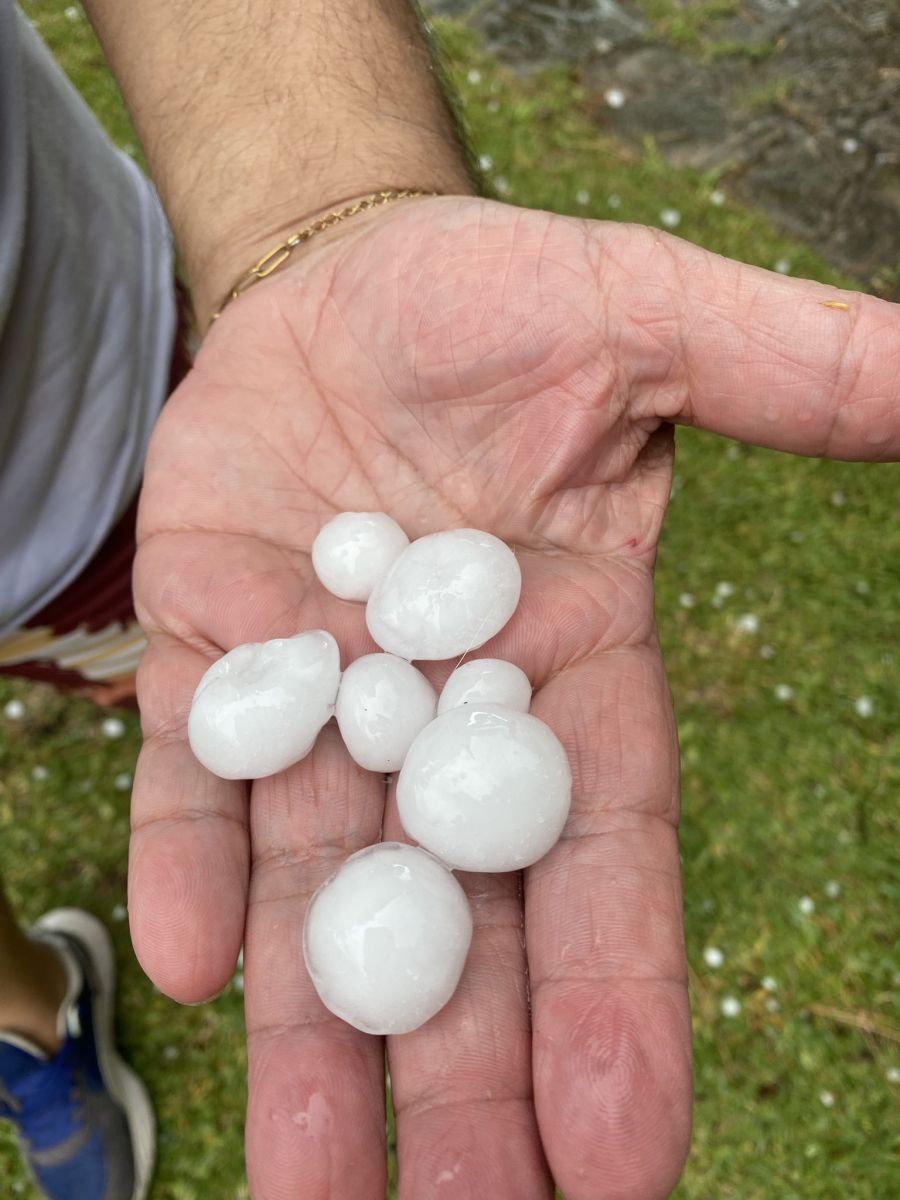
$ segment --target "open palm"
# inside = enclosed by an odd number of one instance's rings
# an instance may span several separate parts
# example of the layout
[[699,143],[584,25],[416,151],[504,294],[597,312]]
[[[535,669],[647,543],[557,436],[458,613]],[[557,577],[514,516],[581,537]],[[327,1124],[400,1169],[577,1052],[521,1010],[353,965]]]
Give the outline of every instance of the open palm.
[[[457,995],[419,1032],[387,1040],[403,1197],[549,1198],[555,1181],[569,1200],[652,1200],[669,1194],[684,1161],[690,1129],[690,1038],[677,850],[678,778],[676,734],[653,619],[652,568],[671,478],[671,421],[690,421],[784,449],[849,457],[892,457],[898,450],[897,389],[900,337],[891,305],[735,265],[653,230],[582,222],[463,198],[407,201],[305,256],[231,307],[206,339],[195,368],[167,406],[151,447],[141,507],[136,582],[138,613],[151,641],[138,681],[146,739],[136,779],[130,887],[133,936],[141,962],[163,991],[182,1001],[202,1000],[226,984],[243,939],[250,1064],[247,1165],[256,1200],[383,1198],[385,1185],[384,1045],[333,1018],[316,998],[301,959],[301,926],[308,897],[346,855],[381,838],[401,838],[392,786],[353,765],[330,725],[307,761],[252,786],[216,780],[193,759],[184,736],[190,697],[208,662],[236,644],[324,626],[338,638],[344,664],[372,649],[361,607],[329,597],[311,573],[309,548],[321,524],[339,510],[388,511],[411,537],[460,525],[487,529],[513,546],[523,570],[523,600],[508,627],[479,652],[513,660],[535,686],[533,709],[562,739],[574,770],[573,808],[560,844],[525,875],[460,875],[476,918],[472,949]],[[426,668],[439,685],[455,663]]]

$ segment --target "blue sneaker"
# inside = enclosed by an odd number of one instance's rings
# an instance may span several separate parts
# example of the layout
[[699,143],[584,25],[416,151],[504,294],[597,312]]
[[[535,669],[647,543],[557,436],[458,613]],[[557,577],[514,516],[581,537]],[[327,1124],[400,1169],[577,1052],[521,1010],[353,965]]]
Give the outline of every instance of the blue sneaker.
[[59,1015],[60,1048],[52,1059],[25,1038],[0,1031],[0,1117],[9,1118],[17,1128],[23,1151],[38,1186],[49,1200],[144,1200],[151,1178],[155,1146],[155,1124],[151,1104],[143,1084],[117,1052],[113,1035],[114,961],[111,939],[100,922],[78,909],[58,909],[41,917],[30,936],[52,944],[64,963],[68,980],[67,994]]

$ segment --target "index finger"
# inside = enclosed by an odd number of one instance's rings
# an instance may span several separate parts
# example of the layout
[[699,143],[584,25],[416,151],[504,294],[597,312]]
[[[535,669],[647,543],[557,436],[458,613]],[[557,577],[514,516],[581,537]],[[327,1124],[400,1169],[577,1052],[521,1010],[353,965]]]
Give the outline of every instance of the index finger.
[[691,1106],[691,1044],[676,827],[678,800],[677,744],[661,657],[654,643],[594,652],[551,680],[536,696],[531,710],[554,728],[566,747],[573,770],[573,805],[561,840],[547,856],[526,872],[526,937],[532,996],[535,1100],[543,1144],[555,1178],[568,1200],[663,1200],[676,1184],[689,1146]]

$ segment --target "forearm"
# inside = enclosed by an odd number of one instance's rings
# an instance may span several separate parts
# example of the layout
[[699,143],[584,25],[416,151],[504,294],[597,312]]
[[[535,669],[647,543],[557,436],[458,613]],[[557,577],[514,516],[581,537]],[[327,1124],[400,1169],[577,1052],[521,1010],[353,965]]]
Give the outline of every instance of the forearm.
[[186,265],[198,313],[207,314],[239,273],[308,214],[340,201],[387,187],[408,187],[452,193],[472,191],[454,127],[414,14],[406,0],[203,0],[195,5],[178,0],[87,0],[87,9],[124,94]]

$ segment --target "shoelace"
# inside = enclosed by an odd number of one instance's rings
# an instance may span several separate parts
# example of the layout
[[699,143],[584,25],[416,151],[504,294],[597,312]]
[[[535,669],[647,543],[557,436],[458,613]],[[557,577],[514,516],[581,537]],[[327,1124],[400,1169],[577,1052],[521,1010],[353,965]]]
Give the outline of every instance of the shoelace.
[[22,1105],[6,1088],[0,1079],[0,1116],[7,1117],[13,1117],[21,1111]]

